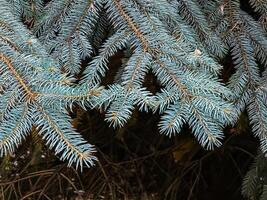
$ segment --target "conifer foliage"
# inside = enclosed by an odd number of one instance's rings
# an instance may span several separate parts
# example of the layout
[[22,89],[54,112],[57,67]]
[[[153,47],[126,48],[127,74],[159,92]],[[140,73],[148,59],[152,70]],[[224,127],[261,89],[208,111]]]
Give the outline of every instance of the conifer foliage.
[[[69,112],[74,105],[87,109],[101,108],[105,111],[106,121],[114,128],[123,126],[129,119],[134,109],[146,112],[157,112],[161,114],[161,119],[158,125],[161,133],[171,136],[180,132],[184,124],[188,125],[203,148],[212,149],[221,145],[223,137],[223,128],[236,122],[240,113],[247,109],[254,134],[260,138],[262,150],[267,152],[267,133],[266,80],[267,76],[266,67],[267,63],[266,20],[267,2],[263,0],[250,0],[251,5],[259,15],[259,19],[254,19],[240,8],[239,0],[190,0],[87,0],[46,1],[40,0],[0,0],[0,85],[1,92],[0,111],[1,115],[0,130],[0,156],[5,155],[15,150],[32,128],[36,128],[49,147],[64,160],[81,168],[85,165],[90,167],[96,159],[93,154],[95,148],[87,142],[71,126]],[[114,82],[105,87],[102,82],[109,70],[108,64],[111,57],[121,50],[127,55],[127,62],[119,67]],[[218,62],[230,52],[236,70],[225,85],[219,78],[223,68]],[[154,94],[143,86],[147,72],[152,72],[162,88]]]

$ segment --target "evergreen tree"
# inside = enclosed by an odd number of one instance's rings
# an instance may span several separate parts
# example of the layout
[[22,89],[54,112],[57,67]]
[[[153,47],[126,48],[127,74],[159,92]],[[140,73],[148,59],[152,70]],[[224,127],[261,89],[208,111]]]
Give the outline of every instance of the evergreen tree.
[[[89,0],[46,1],[38,0],[31,1],[21,0],[0,0],[0,67],[1,71],[0,78],[1,93],[0,110],[1,115],[0,128],[0,156],[6,155],[14,151],[34,126],[52,150],[64,160],[81,168],[85,165],[89,167],[95,163],[94,147],[87,142],[71,127],[69,111],[76,105],[86,109],[100,109],[105,111],[106,120],[113,128],[125,126],[135,108],[145,112],[158,112],[162,116],[158,125],[161,133],[171,136],[180,132],[184,124],[188,125],[199,142],[205,149],[214,149],[222,144],[224,126],[235,124],[242,112],[247,111],[254,134],[260,139],[262,152],[267,153],[267,129],[266,78],[267,54],[266,25],[267,2],[263,0],[249,0],[257,15],[256,19],[241,9],[239,0],[217,0],[213,1],[203,0]],[[127,61],[118,68],[114,81],[106,87],[102,82],[109,71],[109,59],[118,52],[123,52]],[[220,79],[223,68],[220,62],[227,54],[231,55],[234,66],[234,72],[226,83]],[[153,93],[144,86],[145,77],[151,71],[156,78],[161,90]]]

